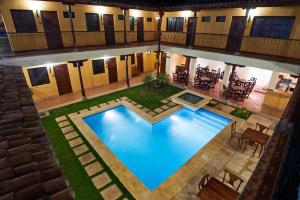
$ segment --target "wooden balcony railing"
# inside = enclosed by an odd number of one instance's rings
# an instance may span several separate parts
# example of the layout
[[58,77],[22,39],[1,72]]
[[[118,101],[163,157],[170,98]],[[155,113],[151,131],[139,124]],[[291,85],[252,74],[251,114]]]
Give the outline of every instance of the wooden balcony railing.
[[300,40],[296,40],[290,39],[286,40],[282,39],[264,38],[260,37],[254,37],[246,36],[248,37],[244,37],[242,43],[241,48],[241,52],[252,52],[250,53],[269,55],[284,57],[300,59]]
[[162,32],[161,41],[166,43],[181,44],[185,45],[186,43],[186,33],[182,32]]
[[196,46],[203,47],[212,48],[225,49],[226,47],[228,35],[224,34],[219,34],[201,33],[196,33],[195,36],[195,41],[194,45]]
[[[298,59],[300,59],[300,40],[295,40],[291,39],[287,40],[267,38],[244,36],[243,39],[240,50],[241,54],[245,53],[249,56],[253,55],[254,57],[261,56],[265,59],[267,55],[272,59],[281,59],[285,61],[293,62]],[[162,32],[161,38],[161,42],[166,44],[210,49],[213,51],[221,50],[221,52],[226,52],[226,47],[228,39],[228,34],[197,33],[193,34],[184,32]],[[36,33],[9,33],[7,34],[11,48],[7,48],[7,52],[5,49],[0,47],[0,57],[8,56],[8,52],[19,52],[44,49],[51,49],[47,43],[47,38],[51,37],[51,33],[38,32]],[[77,47],[102,46],[107,45],[105,35],[109,35],[115,38],[113,44],[117,45],[124,44],[124,31],[115,31],[110,34],[105,34],[105,31],[95,32],[79,31],[75,31],[75,35]],[[134,31],[127,31],[127,43],[137,43],[151,41],[158,41],[158,31],[145,31],[141,33]],[[58,33],[53,33],[55,36],[60,35],[62,42],[58,47],[52,47],[52,49],[70,48],[74,48],[72,31],[63,31]],[[143,34],[143,37],[138,37],[138,34]]]
[[[73,36],[71,31],[63,31],[59,32],[47,33],[42,32],[30,33],[7,33],[10,43],[12,52],[20,52],[24,51],[44,49],[48,49],[49,47],[47,43],[47,37],[53,40],[57,40],[61,37],[62,43],[56,47],[56,49],[63,48],[70,48],[74,47],[73,40]],[[75,31],[75,35],[77,47],[102,46],[106,45],[105,31],[96,32],[80,31]],[[127,31],[127,43],[137,42],[141,42],[154,41],[158,39],[158,33],[155,31],[145,31],[141,33]],[[124,31],[115,31],[110,34],[114,39],[114,44],[124,44]],[[143,37],[140,37],[140,41],[138,41],[137,34],[143,34]]]

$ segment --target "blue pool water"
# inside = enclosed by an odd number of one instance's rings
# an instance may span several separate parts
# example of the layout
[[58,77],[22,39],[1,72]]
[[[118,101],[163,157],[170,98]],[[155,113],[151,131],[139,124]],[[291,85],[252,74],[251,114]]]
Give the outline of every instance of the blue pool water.
[[106,145],[141,182],[151,190],[153,190],[161,184],[165,180],[175,172],[207,143],[217,135],[231,120],[225,117],[204,109],[200,109],[194,112],[187,109],[182,109],[161,120],[153,125],[148,122],[124,106],[117,106],[115,108],[89,116],[83,119],[89,126]]

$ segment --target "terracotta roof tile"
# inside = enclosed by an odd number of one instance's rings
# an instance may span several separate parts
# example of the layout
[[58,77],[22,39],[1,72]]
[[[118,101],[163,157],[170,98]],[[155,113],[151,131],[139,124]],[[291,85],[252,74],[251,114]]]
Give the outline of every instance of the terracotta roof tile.
[[62,174],[62,172],[55,158],[50,144],[40,121],[38,113],[34,105],[29,88],[27,87],[26,82],[20,67],[4,66],[0,66],[0,200],[44,199],[67,200],[74,200],[74,193],[68,185],[66,178]]

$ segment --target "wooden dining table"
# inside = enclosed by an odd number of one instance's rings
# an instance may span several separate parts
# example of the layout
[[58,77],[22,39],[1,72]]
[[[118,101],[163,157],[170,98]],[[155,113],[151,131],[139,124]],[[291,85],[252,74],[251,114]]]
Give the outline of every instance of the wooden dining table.
[[230,187],[226,185],[220,181],[213,177],[210,178],[210,179],[199,192],[197,195],[201,200],[234,200],[238,199],[239,195],[240,195],[237,191]]
[[[242,133],[241,144],[241,149],[244,150],[245,150],[245,146],[247,145],[247,141],[251,141],[252,142],[257,143],[262,146],[261,147],[259,154],[259,158],[262,152],[262,151],[269,140],[270,136],[266,134],[260,132],[251,128],[247,128],[243,134]],[[257,149],[254,150],[256,151],[252,154],[255,155]]]

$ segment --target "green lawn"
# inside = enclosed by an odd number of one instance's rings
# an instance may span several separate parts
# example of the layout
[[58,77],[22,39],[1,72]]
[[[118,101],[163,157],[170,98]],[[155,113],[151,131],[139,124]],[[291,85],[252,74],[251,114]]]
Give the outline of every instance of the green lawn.
[[[144,86],[139,86],[116,92],[103,96],[77,103],[50,111],[50,115],[41,119],[50,141],[53,147],[55,154],[58,159],[64,174],[68,179],[72,188],[75,193],[76,199],[81,200],[91,200],[102,199],[102,198],[99,192],[95,187],[83,168],[67,142],[55,121],[55,118],[93,106],[118,98],[124,97],[125,96],[150,109],[154,109],[162,105],[161,100],[181,91],[183,90],[172,86],[166,86],[160,89],[145,90]],[[117,184],[124,194],[120,199],[127,197],[129,199],[134,199],[118,179],[105,164],[103,160],[98,156],[97,158],[103,166],[105,171],[109,174],[115,184]],[[97,155],[90,145],[86,142],[85,138],[81,136],[81,137],[95,156]]]

